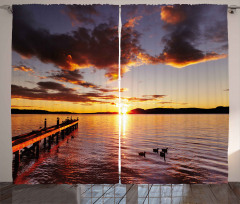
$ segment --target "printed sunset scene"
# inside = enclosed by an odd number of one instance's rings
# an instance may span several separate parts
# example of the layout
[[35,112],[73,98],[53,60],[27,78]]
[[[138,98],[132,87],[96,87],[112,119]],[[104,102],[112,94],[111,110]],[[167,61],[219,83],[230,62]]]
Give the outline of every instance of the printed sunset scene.
[[12,54],[12,120],[13,172],[14,182],[18,184],[65,183],[69,184],[94,183],[108,184],[121,183],[128,184],[157,183],[161,184],[176,183],[226,183],[227,179],[228,115],[229,110],[228,87],[228,52],[227,7],[219,5],[126,5],[120,6],[106,5],[14,5],[13,11]]

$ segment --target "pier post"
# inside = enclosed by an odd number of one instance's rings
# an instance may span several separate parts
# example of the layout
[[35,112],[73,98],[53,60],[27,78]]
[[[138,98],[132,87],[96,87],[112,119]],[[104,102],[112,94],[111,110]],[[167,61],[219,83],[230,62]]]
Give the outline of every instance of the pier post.
[[57,127],[59,127],[59,116],[57,119]]
[[49,136],[48,139],[48,150],[52,149],[51,148],[51,136]]
[[44,125],[44,129],[48,128],[47,127],[47,119],[45,117]]
[[59,137],[59,133],[60,132],[56,133],[56,143],[58,144]]
[[33,143],[31,147],[29,149],[31,153],[35,155],[36,151],[35,150],[35,143]]
[[39,158],[39,154],[40,146],[40,142],[39,141],[35,143],[36,153],[36,158]]
[[19,150],[15,152],[14,155],[15,155],[14,162],[13,174],[13,178],[14,180],[17,176],[19,166],[20,162],[20,151]]
[[15,159],[14,168],[17,170],[19,166],[20,162],[20,151],[19,150],[14,153],[15,155]]
[[46,149],[46,138],[44,138],[44,149]]

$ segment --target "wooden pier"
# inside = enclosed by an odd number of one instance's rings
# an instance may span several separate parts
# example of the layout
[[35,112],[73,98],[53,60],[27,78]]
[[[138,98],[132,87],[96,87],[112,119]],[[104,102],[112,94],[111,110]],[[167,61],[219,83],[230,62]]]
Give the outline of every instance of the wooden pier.
[[29,151],[33,152],[36,158],[38,158],[40,153],[40,143],[43,139],[43,144],[44,148],[50,150],[53,142],[55,140],[57,144],[60,138],[60,136],[63,140],[65,136],[69,134],[74,130],[78,128],[78,118],[76,119],[68,119],[59,124],[59,118],[57,118],[57,125],[53,126],[47,128],[47,121],[45,118],[44,124],[44,128],[28,133],[13,137],[12,140],[12,151],[15,155],[14,162],[14,172],[17,172],[20,162],[21,154],[26,152]]

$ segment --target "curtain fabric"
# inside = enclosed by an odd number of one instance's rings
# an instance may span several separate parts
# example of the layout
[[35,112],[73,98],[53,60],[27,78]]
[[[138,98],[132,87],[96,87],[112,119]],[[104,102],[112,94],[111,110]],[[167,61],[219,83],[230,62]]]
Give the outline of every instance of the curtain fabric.
[[12,134],[13,156],[13,180],[17,184],[58,183],[79,184],[77,183],[124,183],[148,184],[201,183],[226,183],[228,179],[227,153],[228,147],[228,115],[229,111],[228,90],[228,64],[227,5],[179,5],[124,5],[120,7],[113,5],[13,5],[12,58]]

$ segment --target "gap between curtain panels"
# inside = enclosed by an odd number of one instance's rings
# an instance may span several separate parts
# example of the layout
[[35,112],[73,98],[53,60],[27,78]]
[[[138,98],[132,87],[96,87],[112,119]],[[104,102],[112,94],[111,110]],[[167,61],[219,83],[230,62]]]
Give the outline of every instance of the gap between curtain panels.
[[119,180],[119,184],[121,184],[121,110],[122,106],[121,101],[121,31],[122,27],[121,18],[121,5],[119,5],[119,23],[118,28],[119,44],[119,61],[118,66],[119,64],[118,71],[118,81],[119,103],[119,144],[118,161],[118,168]]

